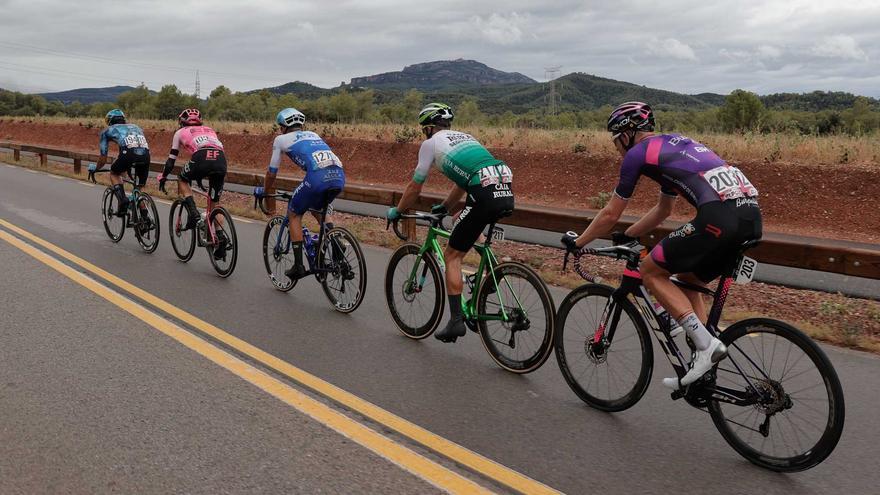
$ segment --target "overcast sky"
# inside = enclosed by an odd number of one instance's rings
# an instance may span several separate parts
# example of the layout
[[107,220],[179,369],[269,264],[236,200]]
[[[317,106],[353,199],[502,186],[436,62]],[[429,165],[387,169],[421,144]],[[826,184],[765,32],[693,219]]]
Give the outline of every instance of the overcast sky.
[[811,0],[667,1],[549,1],[489,0],[397,1],[387,0],[161,1],[112,1],[0,0],[0,87],[30,92],[144,83],[154,89],[171,82],[190,94],[194,90],[195,70],[200,69],[203,96],[221,83],[235,90],[249,90],[299,80],[330,88],[357,76],[397,70],[412,63],[455,58],[475,59],[500,70],[520,72],[538,80],[545,80],[545,66],[562,65],[562,74],[578,71],[654,87],[688,93],[713,92],[725,94],[739,87],[763,94],[784,91],[841,90],[880,98],[880,0],[816,1]]

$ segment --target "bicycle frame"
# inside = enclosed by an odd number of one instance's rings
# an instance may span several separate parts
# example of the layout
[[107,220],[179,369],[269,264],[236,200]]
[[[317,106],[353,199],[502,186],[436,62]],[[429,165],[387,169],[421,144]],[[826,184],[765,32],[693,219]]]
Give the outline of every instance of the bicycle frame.
[[[283,217],[282,226],[278,233],[275,245],[275,253],[281,253],[288,254],[291,248],[292,241],[291,240],[289,224],[289,217],[285,214]],[[314,258],[306,252],[306,256],[309,262],[309,270],[302,277],[314,274],[333,272],[332,268],[323,268],[314,266],[316,261],[317,253]],[[319,234],[316,249],[322,245],[325,233],[325,224],[327,212],[327,206],[321,210],[321,218],[319,222]],[[285,194],[277,194],[276,197],[285,197]],[[283,236],[286,232],[286,243]],[[281,245],[284,245],[283,251]]]
[[[619,302],[632,296],[644,324],[652,331],[679,379],[687,373],[689,361],[685,359],[681,351],[671,335],[671,315],[655,307],[647,289],[643,284],[639,268],[640,259],[636,256],[628,257],[620,286],[615,289],[602,314],[601,322],[590,342],[590,347],[603,352],[612,343],[614,333],[622,311]],[[732,356],[728,356],[726,361],[731,363],[747,382],[751,392],[719,386],[714,383],[698,389],[698,398],[718,400],[741,406],[752,405],[763,393],[755,384],[753,380],[735,361]],[[686,290],[694,291],[713,296],[713,301],[706,325],[707,330],[714,336],[718,336],[721,331],[718,325],[723,307],[734,279],[728,275],[721,278],[715,291],[672,278],[673,283]],[[673,393],[673,399],[689,396],[691,389],[687,388]],[[769,380],[763,369],[746,354],[740,350],[742,355]],[[575,270],[587,279],[579,268],[579,257],[575,262]],[[612,329],[606,333],[607,328]]]
[[[478,321],[497,321],[508,322],[512,318],[508,315],[501,291],[497,291],[498,283],[494,271],[499,262],[490,247],[492,232],[496,226],[492,224],[489,230],[489,234],[484,244],[476,244],[472,247],[480,256],[480,263],[474,279],[474,287],[481,287],[483,273],[488,273],[495,287],[499,300],[501,311],[501,315],[479,315],[476,308],[477,304],[476,296],[466,300],[462,298],[462,312],[466,319]],[[437,238],[449,239],[451,232],[432,226],[428,230],[427,236],[419,251],[419,260],[430,251],[445,270],[445,261],[442,248]],[[509,282],[505,281],[518,306],[522,309],[522,305],[517,294],[510,286]],[[416,279],[419,263],[415,263],[409,278],[411,281]],[[420,279],[420,285],[424,283],[428,268],[424,265]]]

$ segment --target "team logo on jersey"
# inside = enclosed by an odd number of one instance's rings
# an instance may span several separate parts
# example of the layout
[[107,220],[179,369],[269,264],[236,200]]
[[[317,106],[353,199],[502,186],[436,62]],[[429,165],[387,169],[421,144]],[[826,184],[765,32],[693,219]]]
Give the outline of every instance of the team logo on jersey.
[[690,223],[686,223],[679,228],[675,231],[669,234],[670,238],[682,237],[686,237],[692,235],[695,231],[695,227]]

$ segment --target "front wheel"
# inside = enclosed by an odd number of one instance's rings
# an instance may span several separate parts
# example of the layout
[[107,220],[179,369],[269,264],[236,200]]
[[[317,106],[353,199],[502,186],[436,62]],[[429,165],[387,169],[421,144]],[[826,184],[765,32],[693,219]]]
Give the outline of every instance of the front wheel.
[[363,300],[365,294],[367,279],[367,272],[365,258],[358,242],[354,235],[346,229],[340,227],[336,227],[325,234],[319,252],[318,267],[329,270],[320,276],[320,281],[326,296],[337,311],[344,313],[350,313],[357,309]]
[[262,249],[265,268],[270,279],[275,288],[283,292],[288,292],[294,288],[298,280],[293,280],[284,273],[295,264],[286,216],[276,215],[269,220],[264,230]]
[[727,442],[740,454],[754,464],[778,472],[792,472],[805,470],[815,466],[828,457],[837,445],[843,430],[845,411],[843,392],[834,367],[820,347],[806,335],[788,324],[770,319],[757,318],[738,322],[721,333],[720,338],[728,347],[728,357],[717,364],[714,370],[716,388],[727,390],[743,399],[739,405],[714,399],[709,401],[708,409],[715,425]]
[[477,297],[477,325],[485,348],[496,363],[505,370],[519,374],[533,372],[546,362],[553,348],[555,325],[555,307],[549,291],[543,281],[534,271],[522,264],[511,262],[498,265],[481,284]]
[[160,223],[156,206],[151,196],[147,194],[141,193],[137,199],[137,220],[134,226],[135,235],[143,250],[147,253],[152,253],[157,249],[160,236]]
[[429,251],[420,256],[421,245],[407,243],[400,246],[392,255],[386,270],[385,283],[385,293],[389,311],[399,330],[407,337],[418,340],[426,338],[434,332],[441,321],[445,307],[445,281],[438,262]]
[[215,207],[209,216],[214,235],[214,240],[206,245],[210,260],[216,272],[223,278],[230,276],[233,272],[237,263],[238,247],[236,233],[231,215],[223,207]]
[[118,243],[123,237],[126,229],[127,215],[123,216],[116,216],[119,209],[119,203],[116,195],[110,186],[104,190],[102,201],[102,217],[105,230],[107,234],[113,242]]
[[177,257],[184,262],[188,262],[192,257],[194,253],[196,245],[196,228],[186,229],[189,217],[189,213],[182,200],[178,198],[172,204],[169,216],[169,233],[172,247]]
[[636,404],[647,390],[653,369],[653,352],[649,333],[639,311],[627,298],[615,302],[612,296],[615,289],[607,285],[587,284],[572,291],[561,304],[558,312],[556,333],[554,346],[558,365],[568,385],[582,401],[597,409],[609,412],[618,412],[629,408]]

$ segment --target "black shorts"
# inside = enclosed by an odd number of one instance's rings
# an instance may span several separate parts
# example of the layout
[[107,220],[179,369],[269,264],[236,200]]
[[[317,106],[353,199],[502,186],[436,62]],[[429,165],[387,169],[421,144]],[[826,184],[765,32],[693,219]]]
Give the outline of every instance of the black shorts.
[[658,265],[673,274],[684,273],[692,273],[704,282],[709,282],[732,271],[740,253],[742,242],[762,238],[762,223],[761,212],[755,199],[740,199],[707,203],[699,207],[695,218],[667,236],[651,252],[651,257]]
[[199,181],[207,177],[209,182],[209,193],[213,201],[219,201],[224,185],[227,166],[224,151],[215,149],[201,149],[192,155],[191,159],[184,167],[179,176],[179,179],[189,183],[193,181]]
[[514,210],[514,198],[511,183],[485,186],[477,185],[468,187],[465,205],[451,233],[448,245],[457,251],[467,252],[475,243],[485,228]]
[[145,185],[149,175],[150,159],[149,149],[138,148],[136,149],[121,149],[119,155],[110,168],[111,172],[117,175],[127,174],[134,167],[138,186],[141,187]]

